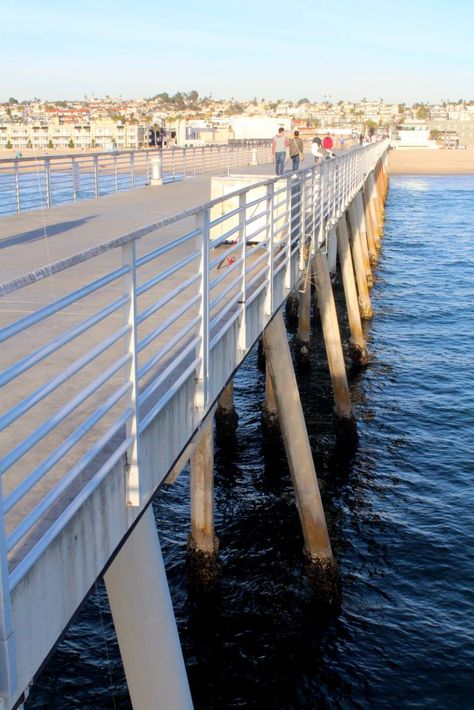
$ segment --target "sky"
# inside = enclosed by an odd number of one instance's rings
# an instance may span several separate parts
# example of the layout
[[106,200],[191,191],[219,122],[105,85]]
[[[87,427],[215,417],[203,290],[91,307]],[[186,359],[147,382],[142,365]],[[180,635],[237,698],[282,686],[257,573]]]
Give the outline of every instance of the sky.
[[386,102],[438,102],[446,100],[474,99],[474,3],[470,0],[356,0],[310,0],[300,4],[292,0],[244,0],[221,2],[214,0],[154,0],[79,0],[75,3],[53,0],[0,0],[0,101],[13,97],[22,100],[35,97],[52,100],[108,96],[128,98],[150,97],[158,93],[196,90],[202,95],[240,100],[259,98],[321,101],[382,99]]

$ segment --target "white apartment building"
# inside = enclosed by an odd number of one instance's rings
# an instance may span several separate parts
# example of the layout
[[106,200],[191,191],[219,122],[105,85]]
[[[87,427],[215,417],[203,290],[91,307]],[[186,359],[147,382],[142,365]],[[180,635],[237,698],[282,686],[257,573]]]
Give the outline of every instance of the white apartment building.
[[65,150],[73,147],[77,150],[106,149],[114,147],[118,150],[135,149],[143,145],[145,127],[137,124],[123,124],[113,121],[101,120],[79,125],[71,123],[61,124],[56,120],[47,124],[35,123],[28,124],[16,123],[8,123],[0,124],[0,151],[9,149],[20,150],[28,148],[33,148],[44,150],[51,148]]

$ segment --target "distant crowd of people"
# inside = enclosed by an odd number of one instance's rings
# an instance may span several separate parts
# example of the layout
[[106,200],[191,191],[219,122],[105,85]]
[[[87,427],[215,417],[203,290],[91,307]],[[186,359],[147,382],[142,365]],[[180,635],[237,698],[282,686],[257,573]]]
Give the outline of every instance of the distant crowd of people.
[[[291,170],[297,171],[300,165],[300,161],[304,159],[304,145],[298,130],[294,130],[292,138],[288,138],[285,134],[285,129],[281,126],[272,141],[272,152],[275,162],[275,169],[276,175],[281,175],[284,171],[285,162],[288,150],[291,161]],[[314,138],[311,148],[311,152],[315,159],[315,162],[320,162],[321,159],[335,157],[333,150],[333,140],[329,133],[322,140],[318,137]]]
[[[279,127],[277,134],[273,137],[272,144],[272,153],[275,163],[275,172],[277,176],[282,175],[284,171],[287,157],[287,150],[291,161],[291,167],[292,171],[298,171],[300,163],[304,158],[304,145],[298,130],[294,131],[292,137],[288,138],[283,127]],[[317,136],[313,138],[311,146],[311,152],[316,163],[320,163],[323,159],[330,159],[336,157],[334,150],[334,141],[329,132],[322,139]],[[373,129],[370,129],[367,134],[353,135],[349,142],[350,146],[358,143],[361,147],[362,145],[373,142],[378,139]],[[346,139],[342,137],[337,138],[338,148],[343,150],[346,146]]]

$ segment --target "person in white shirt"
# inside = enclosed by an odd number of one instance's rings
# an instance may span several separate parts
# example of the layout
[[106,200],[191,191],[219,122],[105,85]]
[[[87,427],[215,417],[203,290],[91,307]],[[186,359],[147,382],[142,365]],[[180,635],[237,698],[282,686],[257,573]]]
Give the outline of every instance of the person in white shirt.
[[283,127],[279,127],[277,135],[274,136],[272,143],[272,154],[275,160],[275,167],[276,175],[281,175],[283,172],[286,155],[286,151],[289,145],[289,139],[285,136]]

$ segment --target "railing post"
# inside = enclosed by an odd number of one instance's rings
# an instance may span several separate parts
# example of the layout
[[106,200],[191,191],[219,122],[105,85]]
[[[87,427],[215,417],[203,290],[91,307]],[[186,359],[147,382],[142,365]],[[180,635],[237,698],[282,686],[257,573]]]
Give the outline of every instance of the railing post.
[[132,188],[135,188],[135,152],[132,151],[130,154],[130,166],[131,182]]
[[318,248],[321,248],[326,239],[326,228],[325,221],[326,207],[325,203],[326,195],[326,181],[327,163],[320,163],[320,222],[318,240]]
[[299,244],[300,242],[299,257],[299,269],[300,273],[304,271],[307,256],[306,251],[306,197],[307,193],[306,186],[306,178],[305,173],[300,173],[300,237]]
[[187,168],[187,160],[186,160],[188,148],[183,148],[183,178],[187,177],[186,176]]
[[72,176],[73,197],[73,201],[77,201],[77,195],[79,186],[79,182],[77,174],[77,165],[73,156],[72,158],[71,168]]
[[15,163],[15,185],[16,205],[16,209],[17,213],[19,213],[21,209],[20,192],[20,185],[19,174],[18,161],[16,158]]
[[114,179],[115,177],[114,184],[115,192],[118,192],[118,180],[117,161],[117,157],[115,153],[114,153],[113,157],[114,163]]
[[46,204],[49,209],[52,205],[51,182],[50,158],[46,157],[45,160],[45,178],[46,200]]
[[99,170],[98,159],[98,155],[96,154],[93,159],[94,161],[94,180],[95,196],[98,197],[99,195]]
[[194,405],[197,424],[201,420],[203,411],[205,413],[209,400],[209,257],[210,235],[210,208],[204,208],[196,214],[196,225],[200,232],[200,260],[199,264],[200,280],[199,293],[200,291],[199,310],[200,321],[199,328],[198,356],[199,360],[196,371],[196,376],[194,398]]
[[6,707],[9,700],[16,691],[17,687],[16,655],[9,583],[6,540],[5,535],[3,496],[2,484],[0,480],[0,707]]
[[287,293],[290,291],[292,285],[291,280],[291,262],[292,240],[292,192],[293,188],[292,181],[292,173],[286,179],[286,191],[287,189],[286,206],[287,232],[286,249],[286,264],[284,280],[284,287]]
[[127,375],[130,385],[128,403],[133,412],[132,416],[127,422],[127,436],[133,437],[133,442],[127,453],[127,507],[137,507],[141,505],[141,486],[139,474],[138,405],[138,376],[137,353],[137,314],[136,291],[136,250],[135,241],[131,241],[122,247],[122,264],[129,269],[123,280],[125,293],[128,299],[127,303],[124,308],[124,319],[128,324],[129,330],[125,340],[125,347],[130,356]]
[[267,217],[266,243],[267,247],[267,272],[266,279],[267,283],[264,306],[264,314],[270,319],[273,314],[273,258],[274,236],[274,189],[275,183],[271,182],[267,187],[266,209]]
[[196,149],[194,145],[193,147],[193,174],[195,177],[196,173]]
[[241,285],[239,302],[240,308],[239,330],[238,339],[238,349],[241,351],[242,357],[246,354],[248,349],[246,331],[246,193],[239,194],[239,226],[238,237],[241,247]]

